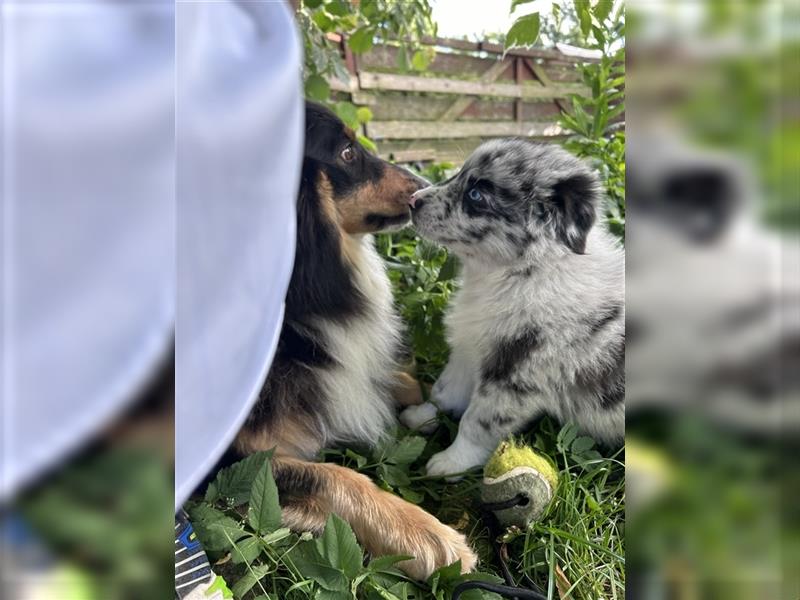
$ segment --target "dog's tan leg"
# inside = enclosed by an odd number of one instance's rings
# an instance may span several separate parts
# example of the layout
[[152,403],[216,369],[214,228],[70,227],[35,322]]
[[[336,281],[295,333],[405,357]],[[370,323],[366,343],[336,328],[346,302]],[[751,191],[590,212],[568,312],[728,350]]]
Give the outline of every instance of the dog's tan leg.
[[395,385],[393,391],[393,395],[397,404],[402,407],[421,404],[424,400],[419,383],[413,376],[406,372],[399,371],[395,373]]
[[478,559],[469,546],[464,536],[418,507],[380,489],[366,477],[351,470],[337,465],[305,462],[297,459],[277,457],[273,461],[273,468],[281,499],[285,524],[295,530],[320,531],[329,513],[335,513],[350,524],[359,540],[373,556],[390,555],[410,555],[416,558],[397,564],[412,578],[424,580],[436,569],[461,559],[462,572],[472,571]]

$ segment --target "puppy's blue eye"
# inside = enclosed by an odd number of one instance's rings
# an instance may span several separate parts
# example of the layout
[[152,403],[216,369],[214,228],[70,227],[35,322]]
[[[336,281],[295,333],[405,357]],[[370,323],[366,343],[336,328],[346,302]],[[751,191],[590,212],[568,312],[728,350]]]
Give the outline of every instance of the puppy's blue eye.
[[483,197],[481,193],[477,188],[474,187],[468,190],[467,195],[468,199],[475,202],[481,201]]

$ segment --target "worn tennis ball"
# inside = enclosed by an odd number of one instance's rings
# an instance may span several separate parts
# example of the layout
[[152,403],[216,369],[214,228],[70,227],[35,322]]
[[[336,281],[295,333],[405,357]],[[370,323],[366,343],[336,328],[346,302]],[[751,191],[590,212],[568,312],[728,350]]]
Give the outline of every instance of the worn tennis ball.
[[482,501],[496,516],[501,525],[506,526],[514,525],[524,528],[532,521],[541,517],[551,502],[558,484],[558,473],[549,459],[537,453],[532,448],[512,440],[502,442],[491,456],[484,469],[484,477],[481,495]]

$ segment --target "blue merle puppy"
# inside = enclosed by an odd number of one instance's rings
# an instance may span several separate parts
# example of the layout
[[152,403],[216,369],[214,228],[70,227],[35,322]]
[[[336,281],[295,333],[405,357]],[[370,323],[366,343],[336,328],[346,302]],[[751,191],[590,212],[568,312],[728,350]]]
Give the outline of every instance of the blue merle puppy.
[[450,248],[463,262],[462,285],[445,319],[452,356],[433,388],[433,402],[407,408],[400,417],[411,428],[422,428],[433,420],[437,408],[462,417],[454,444],[431,458],[426,468],[431,475],[456,474],[484,463],[503,437],[520,431],[546,412],[562,422],[572,421],[598,440],[610,444],[621,442],[624,435],[624,253],[619,243],[602,225],[596,226],[601,190],[597,176],[586,164],[559,147],[534,143],[521,139],[502,139],[484,143],[471,155],[458,174],[446,181],[416,192],[411,199],[413,224],[420,235]]

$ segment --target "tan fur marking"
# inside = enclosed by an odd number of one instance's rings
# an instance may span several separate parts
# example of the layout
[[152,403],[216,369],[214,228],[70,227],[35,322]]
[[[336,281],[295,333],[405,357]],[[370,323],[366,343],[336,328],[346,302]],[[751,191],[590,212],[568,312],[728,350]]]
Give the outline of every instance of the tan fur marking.
[[420,404],[424,401],[419,382],[413,376],[406,372],[398,371],[396,375],[395,385],[393,389],[393,396],[399,406],[407,406]]
[[392,217],[396,216],[409,215],[408,199],[416,188],[411,180],[399,169],[387,166],[382,177],[377,184],[369,183],[359,186],[354,193],[347,197],[337,199],[336,207],[341,217],[341,225],[344,231],[353,234],[373,232],[377,227],[366,222],[367,215],[374,214]]
[[321,512],[333,512],[348,522],[359,540],[373,556],[404,554],[416,557],[397,565],[413,578],[424,580],[436,569],[461,559],[462,572],[470,572],[475,566],[477,558],[468,545],[464,536],[418,507],[380,489],[365,476],[338,465],[301,462],[294,459],[279,459],[282,468],[314,470],[322,484],[321,498],[309,508],[290,507],[284,510],[287,526],[300,530],[318,531],[322,517]]
[[312,458],[318,453],[322,446],[322,441],[314,434],[312,426],[284,418],[279,426],[273,429],[262,428],[257,431],[242,429],[237,436],[235,443],[236,449],[243,454],[250,454],[255,452],[276,449],[276,455],[294,457]]

